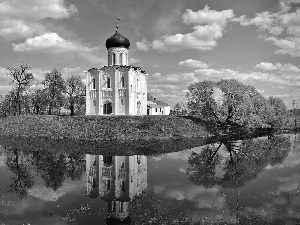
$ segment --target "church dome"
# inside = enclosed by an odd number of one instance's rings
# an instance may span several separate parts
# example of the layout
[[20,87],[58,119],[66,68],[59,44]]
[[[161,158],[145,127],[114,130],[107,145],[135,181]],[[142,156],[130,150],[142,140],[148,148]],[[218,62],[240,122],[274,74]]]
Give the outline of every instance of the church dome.
[[130,43],[128,39],[122,35],[117,31],[116,32],[113,36],[109,37],[106,41],[106,48],[108,49],[112,47],[123,47],[128,49],[130,45]]

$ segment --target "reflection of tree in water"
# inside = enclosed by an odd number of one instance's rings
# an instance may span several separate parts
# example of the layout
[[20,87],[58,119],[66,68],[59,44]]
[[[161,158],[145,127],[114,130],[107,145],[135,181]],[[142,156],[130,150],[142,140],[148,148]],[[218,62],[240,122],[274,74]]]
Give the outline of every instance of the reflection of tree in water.
[[294,134],[293,145],[292,143],[292,148],[295,153],[300,153],[300,135],[299,133],[295,133],[297,134]]
[[[235,142],[226,140],[217,146],[213,145],[209,145],[202,150],[201,153],[197,153],[193,152],[188,161],[190,166],[187,171],[189,178],[189,180],[197,185],[202,185],[205,187],[211,187],[215,185],[220,185],[226,188],[237,188],[242,186],[247,182],[255,179],[260,172],[268,165],[272,165],[273,166],[282,163],[286,157],[290,149],[291,144],[288,138],[280,136],[276,136],[269,139],[252,139]],[[219,152],[218,151],[222,143],[225,146],[229,156],[223,160]],[[217,165],[221,167],[224,173],[223,177],[216,176],[216,171]]]
[[32,159],[37,170],[38,174],[40,174],[42,178],[45,182],[46,187],[53,189],[55,191],[59,189],[63,184],[63,183],[67,177],[73,180],[79,179],[85,170],[85,162],[84,155],[80,155],[72,153],[68,154],[58,154],[50,152],[34,152],[32,155]]
[[59,189],[62,186],[65,179],[69,178],[72,180],[76,180],[81,178],[81,176],[85,170],[85,159],[84,155],[77,154],[71,153],[66,154],[64,153],[59,154],[50,152],[40,151],[42,152],[34,151],[26,151],[26,154],[23,152],[15,148],[11,149],[7,147],[6,158],[6,164],[8,168],[12,173],[11,181],[8,185],[8,191],[18,193],[22,197],[26,197],[28,194],[28,190],[34,185],[33,177],[29,171],[36,167],[36,171],[42,178],[45,182],[46,187],[50,188],[55,191]]
[[15,149],[11,149],[10,153],[6,158],[6,162],[5,162],[7,166],[12,173],[11,180],[10,184],[6,185],[8,186],[8,191],[10,192],[14,192],[19,194],[21,198],[26,197],[28,194],[28,189],[30,189],[33,185],[33,177],[30,173],[30,169],[29,168],[30,164],[26,158],[26,156],[20,151],[14,148]]

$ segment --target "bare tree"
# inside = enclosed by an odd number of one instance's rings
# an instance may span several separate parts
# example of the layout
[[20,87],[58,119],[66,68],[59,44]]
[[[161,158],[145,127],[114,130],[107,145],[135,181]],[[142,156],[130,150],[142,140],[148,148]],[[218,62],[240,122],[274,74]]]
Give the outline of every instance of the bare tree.
[[22,62],[19,67],[16,68],[12,67],[7,67],[8,73],[6,74],[12,78],[12,83],[15,84],[14,106],[14,115],[19,114],[21,114],[22,108],[21,103],[22,93],[31,82],[34,79],[33,74],[28,72],[29,69],[30,71],[30,67],[26,64],[28,63]]

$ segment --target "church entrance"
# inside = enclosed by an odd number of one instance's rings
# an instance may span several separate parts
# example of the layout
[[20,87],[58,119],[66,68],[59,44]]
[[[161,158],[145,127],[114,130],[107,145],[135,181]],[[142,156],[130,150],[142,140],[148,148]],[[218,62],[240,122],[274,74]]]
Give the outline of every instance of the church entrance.
[[106,102],[103,106],[103,114],[111,114],[112,112],[112,105],[109,101],[107,104]]

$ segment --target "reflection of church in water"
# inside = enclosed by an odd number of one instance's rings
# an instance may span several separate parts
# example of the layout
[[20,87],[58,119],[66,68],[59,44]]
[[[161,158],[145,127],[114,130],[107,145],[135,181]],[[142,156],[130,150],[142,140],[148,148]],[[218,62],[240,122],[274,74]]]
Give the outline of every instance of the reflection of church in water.
[[87,195],[92,198],[96,198],[101,197],[104,201],[108,202],[108,212],[106,220],[107,224],[119,224],[118,221],[122,224],[130,224],[129,203],[146,191],[147,187],[147,157],[139,155],[129,156],[112,156],[92,155],[86,154],[87,190]]

